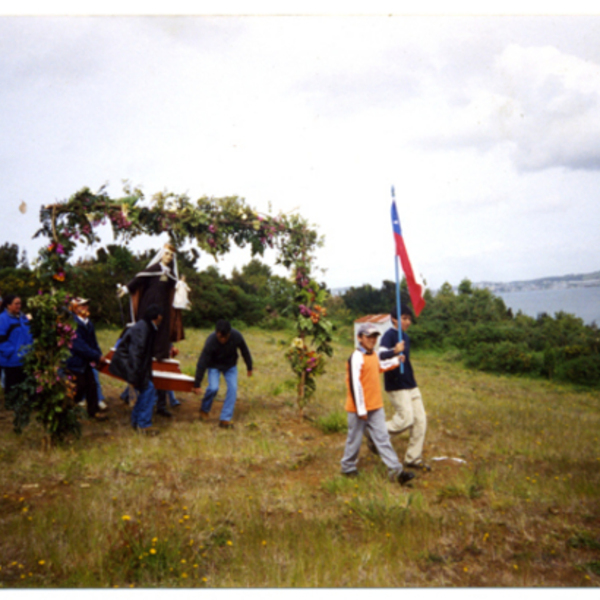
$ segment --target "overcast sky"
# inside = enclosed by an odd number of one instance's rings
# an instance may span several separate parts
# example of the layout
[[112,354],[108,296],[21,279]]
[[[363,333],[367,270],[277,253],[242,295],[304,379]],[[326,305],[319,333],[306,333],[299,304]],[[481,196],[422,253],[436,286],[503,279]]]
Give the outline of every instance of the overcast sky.
[[[162,189],[197,197],[239,195],[260,211],[287,212],[297,207],[326,239],[317,259],[330,288],[394,279],[393,241],[390,214],[390,187],[394,184],[401,223],[411,261],[433,290],[446,281],[456,286],[465,276],[474,281],[507,281],[600,270],[600,18],[587,16],[336,16],[0,17],[0,204],[2,211],[0,242],[16,243],[33,258],[41,243],[31,239],[39,224],[39,206],[66,198],[85,185],[95,190],[108,181],[110,196],[121,195],[123,179],[141,187],[148,196]],[[250,260],[249,251],[238,251],[218,265],[223,273]],[[146,237],[135,248],[156,248],[156,241]],[[215,263],[204,253],[198,268]],[[25,216],[17,210],[22,200],[29,206]]]

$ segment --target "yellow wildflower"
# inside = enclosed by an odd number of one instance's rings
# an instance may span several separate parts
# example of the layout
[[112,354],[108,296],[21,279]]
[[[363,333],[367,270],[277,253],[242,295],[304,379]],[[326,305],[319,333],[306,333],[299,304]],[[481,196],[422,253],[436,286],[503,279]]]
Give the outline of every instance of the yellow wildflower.
[[127,521],[131,520],[131,517],[128,515],[123,515],[122,518],[123,521]]

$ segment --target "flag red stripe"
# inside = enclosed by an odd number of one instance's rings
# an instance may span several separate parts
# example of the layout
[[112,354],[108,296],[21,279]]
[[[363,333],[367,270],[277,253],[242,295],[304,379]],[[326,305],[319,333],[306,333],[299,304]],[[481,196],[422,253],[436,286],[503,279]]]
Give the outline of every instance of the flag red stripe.
[[423,290],[421,285],[416,280],[414,274],[402,236],[394,233],[394,235],[396,246],[396,252],[400,259],[403,271],[405,275],[410,296],[416,316],[418,316],[425,306],[425,301],[423,297]]

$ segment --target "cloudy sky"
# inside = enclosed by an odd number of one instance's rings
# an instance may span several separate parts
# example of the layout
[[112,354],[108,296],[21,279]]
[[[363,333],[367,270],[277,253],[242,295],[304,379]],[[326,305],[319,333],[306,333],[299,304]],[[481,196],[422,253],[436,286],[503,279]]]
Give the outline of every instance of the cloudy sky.
[[[39,206],[66,198],[85,185],[95,190],[107,182],[110,195],[119,196],[123,179],[141,187],[148,196],[163,189],[196,197],[238,195],[260,211],[286,212],[296,208],[326,237],[317,259],[330,288],[394,279],[393,244],[390,216],[390,187],[394,184],[404,236],[413,264],[434,290],[444,282],[517,280],[600,270],[600,16],[427,16],[337,15],[328,16],[0,16],[0,204],[2,211],[0,242],[16,243],[34,257],[40,242],[30,239],[38,225]],[[250,260],[249,251],[236,251],[219,265],[224,274]],[[155,239],[137,241],[136,248],[155,248]],[[29,206],[25,216],[17,210],[22,200]],[[203,254],[200,269],[215,262]]]

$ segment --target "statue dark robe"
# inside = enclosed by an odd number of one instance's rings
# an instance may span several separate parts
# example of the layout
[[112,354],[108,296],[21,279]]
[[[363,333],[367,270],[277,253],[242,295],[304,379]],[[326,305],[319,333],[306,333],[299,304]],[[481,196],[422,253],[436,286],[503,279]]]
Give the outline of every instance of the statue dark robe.
[[162,272],[161,264],[157,263],[137,274],[134,279],[127,284],[131,297],[133,313],[136,322],[140,320],[149,306],[155,304],[161,307],[163,312],[163,319],[159,327],[154,341],[153,356],[158,360],[169,358],[171,344],[184,339],[184,334],[180,310],[173,308],[173,303],[176,281]]

